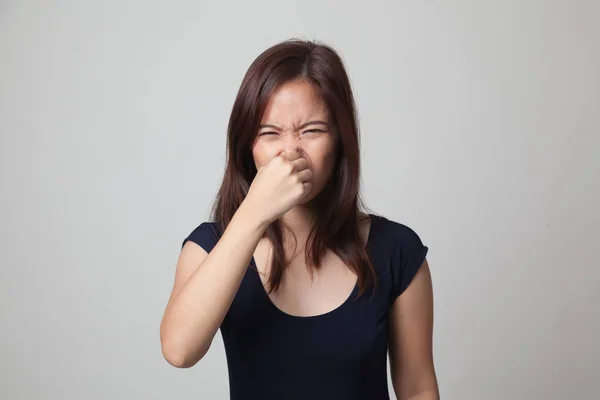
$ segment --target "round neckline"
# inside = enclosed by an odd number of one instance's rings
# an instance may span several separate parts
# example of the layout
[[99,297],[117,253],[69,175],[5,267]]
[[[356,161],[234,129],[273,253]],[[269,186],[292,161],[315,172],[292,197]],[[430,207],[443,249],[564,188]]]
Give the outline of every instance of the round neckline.
[[[336,307],[324,313],[313,315],[301,316],[288,313],[279,308],[270,298],[259,274],[254,255],[251,256],[251,264],[254,268],[253,273],[261,289],[261,293],[271,308],[280,315],[284,317],[299,320],[312,320],[327,317],[331,315],[342,311],[350,302],[353,297],[355,297],[359,290],[358,283],[358,276],[350,293],[342,303]],[[369,229],[365,246],[367,249],[371,246],[374,234],[374,225],[377,219],[376,215],[369,213],[370,223]]]

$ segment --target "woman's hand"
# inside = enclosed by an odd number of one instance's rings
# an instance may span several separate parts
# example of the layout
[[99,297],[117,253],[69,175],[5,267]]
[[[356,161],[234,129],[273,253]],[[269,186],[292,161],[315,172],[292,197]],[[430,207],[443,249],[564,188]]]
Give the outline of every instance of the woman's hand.
[[312,173],[308,167],[308,161],[296,151],[288,151],[273,158],[270,162],[259,169],[250,187],[244,202],[250,205],[249,209],[254,210],[264,222],[268,224],[282,216],[301,201],[311,188],[310,180]]

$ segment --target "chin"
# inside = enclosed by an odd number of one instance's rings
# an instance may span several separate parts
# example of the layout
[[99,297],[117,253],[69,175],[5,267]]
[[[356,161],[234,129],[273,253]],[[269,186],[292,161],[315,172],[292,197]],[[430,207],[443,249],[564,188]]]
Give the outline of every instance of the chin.
[[310,204],[314,198],[314,196],[312,196],[310,192],[308,194],[297,203],[297,205],[305,206]]
[[306,194],[299,202],[298,205],[308,206],[313,204],[318,197],[322,192],[322,188],[316,188],[316,191],[313,185],[313,188],[308,192]]

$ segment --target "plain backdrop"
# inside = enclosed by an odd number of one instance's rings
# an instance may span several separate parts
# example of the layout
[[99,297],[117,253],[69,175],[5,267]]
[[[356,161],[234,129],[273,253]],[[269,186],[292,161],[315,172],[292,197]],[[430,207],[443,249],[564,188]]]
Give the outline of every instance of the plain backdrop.
[[344,59],[354,86],[361,123],[364,196],[371,210],[414,228],[428,247],[435,291],[435,359],[442,399],[600,399],[600,264],[597,250],[600,240],[600,6],[598,1],[286,1],[4,1],[0,1],[0,158],[1,162],[0,231],[0,399],[228,399],[227,367],[220,333],[206,358],[189,370],[170,367],[160,353],[159,324],[172,285],[176,260],[183,238],[209,215],[210,206],[222,176],[225,153],[225,131],[234,97],[245,71],[256,56],[270,45],[291,37],[320,40],[337,48]]

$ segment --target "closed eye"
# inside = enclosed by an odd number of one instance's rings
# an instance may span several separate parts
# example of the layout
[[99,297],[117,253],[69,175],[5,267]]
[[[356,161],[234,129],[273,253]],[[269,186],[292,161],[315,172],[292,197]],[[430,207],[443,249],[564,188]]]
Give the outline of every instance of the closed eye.
[[312,130],[307,130],[303,132],[304,134],[309,133],[322,133],[326,132],[320,129],[310,129]]
[[269,131],[265,132],[261,132],[260,135],[260,136],[267,135],[275,135],[279,134],[276,132]]

